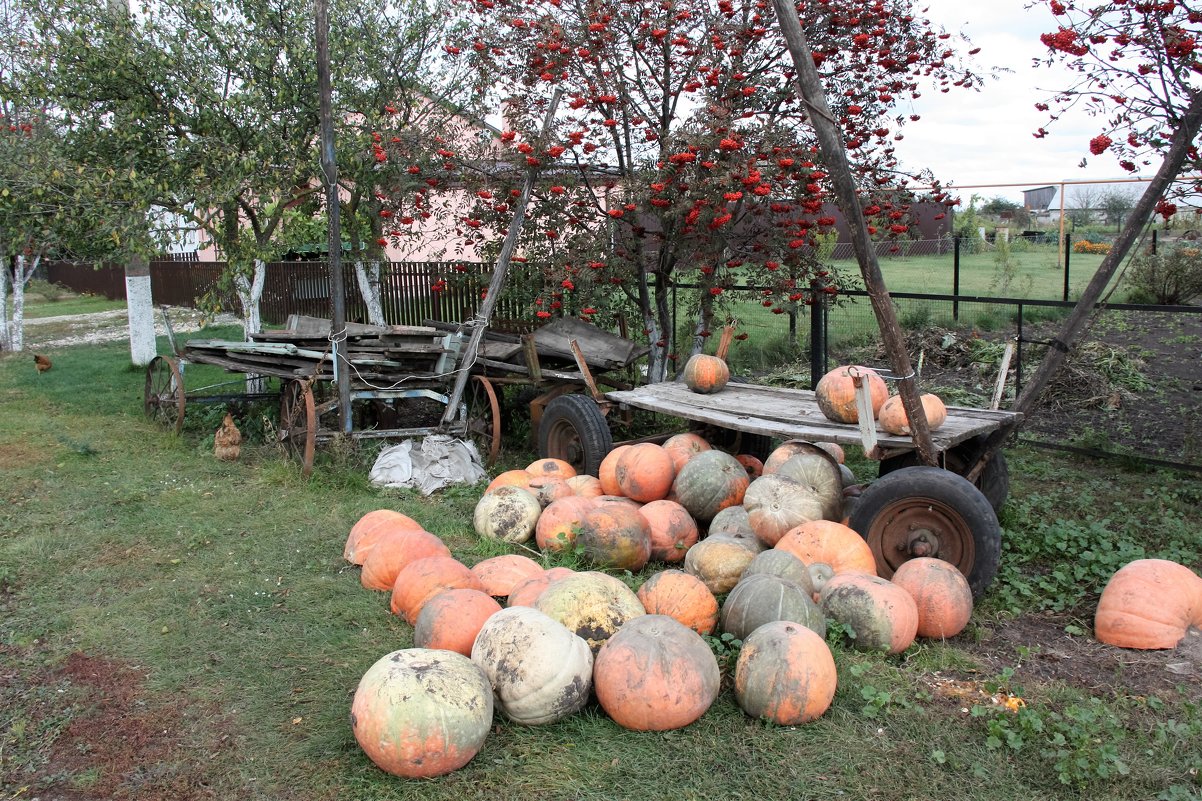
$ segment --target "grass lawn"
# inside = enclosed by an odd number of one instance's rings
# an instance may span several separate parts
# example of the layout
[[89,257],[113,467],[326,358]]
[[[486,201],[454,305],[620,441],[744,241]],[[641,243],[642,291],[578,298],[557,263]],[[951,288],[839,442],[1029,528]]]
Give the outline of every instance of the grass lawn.
[[[1199,568],[1202,486],[1196,478],[1137,472],[1019,449],[1011,452],[1012,501],[1004,512],[1004,567],[966,633],[947,643],[924,642],[896,657],[860,653],[836,642],[839,690],[827,715],[804,727],[774,727],[744,717],[729,690],[730,648],[712,643],[728,670],[725,690],[701,721],[680,731],[645,735],[617,728],[595,705],[559,724],[522,729],[498,716],[483,751],[463,769],[433,781],[404,781],[378,771],[355,744],[348,720],[352,692],[364,670],[385,653],[412,645],[412,631],[340,556],[347,531],[362,514],[385,505],[418,519],[468,565],[505,548],[476,538],[470,519],[480,488],[457,489],[427,498],[368,486],[364,454],[324,452],[309,482],[268,444],[250,442],[236,464],[215,461],[210,438],[221,409],[192,404],[184,436],[175,439],[141,417],[142,372],[128,368],[125,342],[58,351],[54,370],[40,376],[21,359],[0,359],[0,797],[320,799],[828,799],[1191,799],[1202,793],[1202,716],[1197,674],[1164,672],[1180,659],[1116,653],[1093,644],[1088,631],[1098,590],[1115,568],[1138,555],[1164,555]],[[1006,639],[1013,626],[1034,621],[1045,627],[1046,642]],[[527,464],[534,456],[511,443],[498,470]],[[1013,695],[1026,704],[1010,712],[993,702]],[[242,428],[257,431],[264,410],[255,410]],[[853,469],[868,479],[875,465],[858,460]]]
[[125,300],[112,300],[92,295],[72,295],[51,299],[38,295],[29,295],[27,299],[25,314],[27,319],[85,314],[126,308]]

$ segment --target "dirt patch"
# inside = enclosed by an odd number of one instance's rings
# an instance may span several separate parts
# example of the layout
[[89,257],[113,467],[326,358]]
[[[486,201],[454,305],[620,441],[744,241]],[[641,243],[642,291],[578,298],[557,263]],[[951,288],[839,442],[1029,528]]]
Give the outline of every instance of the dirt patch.
[[[78,345],[118,341],[128,339],[128,318],[125,310],[120,309],[94,313],[27,319],[25,323],[25,350],[39,349],[44,350]],[[196,332],[207,325],[224,325],[239,324],[239,320],[231,315],[219,315],[215,320],[196,310],[180,307],[169,307],[167,311],[172,330],[177,334]],[[155,317],[156,336],[166,335],[167,329],[161,312],[156,310]]]
[[1055,682],[1079,688],[1095,696],[1124,695],[1202,700],[1202,634],[1193,629],[1176,649],[1161,651],[1140,651],[1107,646],[1086,635],[1070,635],[1064,629],[1075,622],[1070,617],[1034,615],[1005,620],[986,627],[979,642],[963,644],[966,653],[980,663],[987,675],[999,675],[1006,666],[1014,669],[1014,680],[1018,685]]

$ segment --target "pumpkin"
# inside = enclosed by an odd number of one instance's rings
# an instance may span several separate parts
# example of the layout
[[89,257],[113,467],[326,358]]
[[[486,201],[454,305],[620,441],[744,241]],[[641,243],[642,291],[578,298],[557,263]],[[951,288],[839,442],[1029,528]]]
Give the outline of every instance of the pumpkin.
[[755,575],[771,575],[786,579],[799,585],[812,597],[815,590],[813,586],[809,569],[802,561],[792,554],[776,548],[770,548],[756,555],[743,573],[743,579]]
[[721,510],[727,507],[741,504],[750,481],[744,468],[733,456],[721,451],[711,450],[696,455],[683,466],[675,478],[672,489],[674,499],[687,509],[692,516],[700,522],[708,522]]
[[353,564],[362,565],[377,542],[395,531],[412,530],[422,530],[422,526],[410,517],[391,510],[382,509],[365,514],[352,528],[345,543],[343,555],[345,559]]
[[620,488],[616,479],[616,471],[618,460],[632,445],[621,445],[612,449],[602,460],[598,469],[598,478],[604,495],[615,496],[620,495]]
[[584,475],[578,475],[567,480],[567,484],[572,490],[575,495],[587,498],[597,497],[605,494],[598,478],[586,474]]
[[783,620],[795,622],[813,630],[824,638],[826,634],[826,623],[822,612],[811,598],[811,593],[801,585],[778,576],[762,574],[743,577],[731,591],[722,606],[721,621],[722,630],[741,640],[765,623]]
[[857,423],[859,419],[855,395],[854,377],[860,377],[868,382],[874,418],[888,397],[888,389],[884,381],[875,371],[863,366],[841,366],[829,372],[821,378],[815,388],[815,394],[818,406],[824,415],[832,421],[843,423]]
[[539,548],[545,552],[553,553],[573,550],[578,534],[580,524],[585,514],[593,505],[593,499],[575,496],[553,501],[542,513],[538,519],[535,530],[535,539]]
[[[878,416],[878,423],[880,428],[888,433],[896,435],[908,435],[912,433],[907,415],[900,395],[890,397],[881,407]],[[947,420],[947,410],[941,399],[936,395],[929,393],[921,394],[920,399],[929,429],[933,431],[942,425]]]
[[681,376],[685,384],[691,391],[702,394],[711,394],[719,392],[725,388],[730,379],[730,371],[725,359],[734,334],[734,326],[727,326],[723,329],[715,357],[700,353],[692,355],[686,363]]
[[671,455],[660,446],[653,443],[639,443],[630,446],[619,458],[615,470],[615,478],[621,495],[643,503],[663,499],[671,488],[675,473]]
[[490,492],[502,486],[517,486],[523,488],[528,488],[535,477],[526,470],[519,469],[506,471],[500,474],[487,485],[485,492]]
[[534,477],[551,477],[565,479],[571,478],[577,475],[575,468],[565,460],[553,458],[541,458],[527,466],[526,471]]
[[694,520],[680,504],[669,500],[657,500],[640,507],[639,513],[647,524],[651,545],[650,559],[665,562],[678,562],[683,560],[688,549],[698,542],[699,534],[698,529]]
[[813,453],[820,450],[816,444],[794,438],[783,443],[772,451],[764,462],[763,474],[775,474],[784,463],[793,457],[802,454]]
[[713,594],[699,578],[679,570],[673,569],[654,574],[638,589],[637,596],[649,615],[666,615],[702,635],[711,634],[718,622],[719,606]]
[[892,582],[907,591],[915,601],[918,613],[917,636],[927,638],[948,638],[956,636],[968,625],[973,609],[973,601],[971,589],[966,578],[955,566],[941,559],[928,557],[920,557],[907,560],[901,564],[891,578]]
[[680,468],[696,454],[713,449],[711,445],[702,437],[695,433],[687,432],[671,436],[661,446],[672,456],[674,471],[679,472]]
[[377,542],[364,562],[360,578],[364,588],[379,590],[391,590],[397,575],[405,566],[418,559],[435,556],[451,557],[451,553],[448,547],[435,535],[420,529],[414,529],[395,532]]
[[619,503],[607,503],[598,498],[584,514],[580,522],[577,544],[586,560],[596,565],[634,571],[641,569],[651,556],[651,539],[648,526],[639,508]]
[[710,522],[708,529],[708,536],[725,534],[735,536],[755,537],[745,505],[741,504],[725,508],[718,512]]
[[576,574],[576,571],[567,567],[560,566],[558,567],[548,568],[545,573],[553,582],[563,578]]
[[795,455],[784,462],[775,475],[789,478],[806,488],[822,504],[822,514],[818,517],[829,520],[838,520],[842,519],[843,495],[843,482],[840,466],[828,455],[816,449],[812,452]]
[[485,559],[471,567],[471,571],[480,581],[488,595],[496,597],[508,597],[519,583],[544,573],[543,567],[530,558],[517,554],[507,554]]
[[567,497],[574,497],[575,493],[564,479],[556,477],[539,477],[531,480],[528,490],[533,494],[539,502],[541,507],[545,508],[554,501]]
[[1139,649],[1167,649],[1176,647],[1186,634],[1190,626],[1202,629],[1202,580],[1188,568],[1175,562],[1161,559],[1142,559],[1130,562],[1115,573],[1102,592],[1095,615],[1094,632],[1099,642],[1124,648]]
[[474,528],[479,535],[488,539],[498,539],[513,543],[524,543],[533,536],[537,521],[542,511],[542,506],[534,495],[526,489],[514,486],[503,486],[484,494],[476,506],[473,517]]
[[854,634],[853,644],[858,649],[886,651],[890,653],[901,653],[912,644],[917,632],[918,612],[915,602],[907,591],[885,579],[861,573],[836,574],[821,590],[821,606],[826,615],[850,628]]
[[469,658],[450,651],[423,649],[406,649],[387,654],[372,665],[360,680],[351,705],[351,725],[356,740],[373,763],[390,774],[411,778],[426,778],[448,773],[466,764],[479,752],[491,728],[493,716],[493,691],[486,676]]
[[571,575],[550,584],[538,598],[535,608],[563,624],[570,631],[585,639],[595,653],[605,641],[630,620],[646,614],[636,594],[617,578],[603,573],[589,571]]
[[755,456],[750,454],[738,454],[735,459],[744,466],[749,478],[753,480],[759,477],[763,474],[763,462]]
[[713,594],[719,595],[729,592],[738,582],[746,568],[755,556],[755,552],[732,538],[711,537],[694,545],[686,554],[684,562],[685,571],[701,580]]
[[837,669],[832,655],[824,639],[809,628],[789,621],[778,621],[766,624],[756,629],[744,640],[735,669],[735,697],[741,709],[749,716],[784,726],[791,726],[815,720],[829,708],[837,688]]
[[593,674],[594,688],[598,701],[607,714],[620,726],[637,731],[663,731],[685,727],[701,717],[719,695],[720,671],[714,654],[698,633],[665,615],[646,615],[628,622],[602,646],[596,657]]
[[776,474],[761,477],[751,482],[744,496],[743,505],[747,512],[750,525],[758,539],[768,546],[774,546],[784,534],[802,523],[824,517],[824,509],[821,501],[810,489],[787,477]]
[[774,546],[797,557],[810,569],[816,591],[821,591],[824,578],[848,572],[859,572],[871,575],[876,574],[876,562],[871,550],[865,540],[854,530],[842,524],[831,521],[818,520],[804,523],[786,533]]
[[520,582],[514,586],[506,602],[506,607],[533,607],[544,590],[552,583],[553,579],[545,573],[529,578]]
[[451,589],[437,593],[422,608],[416,619],[413,636],[414,644],[418,647],[453,651],[470,657],[477,634],[488,618],[501,611],[501,607],[491,595],[474,589]]
[[390,607],[393,614],[402,615],[408,623],[413,624],[425,603],[436,594],[446,589],[465,588],[478,590],[484,593],[484,586],[471,570],[453,558],[445,556],[434,556],[413,561],[399,572],[393,586]]
[[832,442],[820,441],[812,444],[829,454],[842,466],[845,462],[845,451],[839,444]]
[[471,657],[491,682],[497,704],[513,722],[523,725],[536,725],[556,722],[581,709],[589,699],[594,656],[586,642],[559,623],[536,609],[525,607],[513,607],[494,614],[484,623],[472,649]]

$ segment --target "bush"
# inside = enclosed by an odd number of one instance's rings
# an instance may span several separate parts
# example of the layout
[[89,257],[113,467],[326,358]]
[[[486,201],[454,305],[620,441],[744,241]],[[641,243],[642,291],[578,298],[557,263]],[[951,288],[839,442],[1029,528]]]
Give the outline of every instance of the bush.
[[1138,256],[1132,260],[1129,275],[1132,294],[1150,297],[1156,304],[1165,305],[1187,304],[1202,295],[1202,249],[1194,246],[1178,245],[1163,248],[1157,253]]

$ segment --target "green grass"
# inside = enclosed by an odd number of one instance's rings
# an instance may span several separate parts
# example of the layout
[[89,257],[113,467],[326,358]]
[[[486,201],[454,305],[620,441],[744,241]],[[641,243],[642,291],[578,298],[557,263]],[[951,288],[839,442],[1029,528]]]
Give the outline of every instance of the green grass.
[[[203,786],[219,797],[267,799],[618,799],[861,798],[906,799],[1197,798],[1199,787],[1189,774],[1202,766],[1202,711],[1183,700],[1124,690],[1085,691],[1058,681],[1025,682],[978,661],[970,646],[1012,615],[1044,609],[1070,585],[1069,611],[1086,620],[1103,576],[1137,537],[1141,553],[1174,555],[1197,564],[1196,533],[1202,520],[1202,492],[1196,479],[1135,473],[1019,449],[1011,457],[1015,501],[1005,515],[1008,567],[962,639],[917,645],[900,657],[869,656],[835,646],[841,687],[823,718],[803,727],[773,727],[745,718],[728,688],[701,721],[681,731],[647,735],[619,729],[595,705],[557,725],[520,729],[499,717],[482,751],[466,768],[438,780],[406,781],[382,774],[360,753],[347,722],[351,694],[364,670],[386,652],[411,645],[412,629],[388,612],[386,595],[365,590],[340,554],[347,530],[363,513],[386,505],[420,520],[468,564],[498,551],[472,533],[471,513],[480,489],[459,489],[430,497],[370,488],[361,458],[322,454],[311,481],[262,441],[248,444],[239,463],[216,462],[207,439],[214,424],[198,412],[179,440],[153,427],[140,416],[142,372],[128,368],[125,343],[60,350],[54,370],[40,377],[15,357],[0,359],[0,647],[6,669],[0,691],[0,797],[48,797],[116,784],[132,797],[180,797],[164,787]],[[160,747],[126,777],[86,749],[77,734],[101,703],[58,673],[72,653],[110,660],[144,678],[135,703],[112,720],[149,719]],[[949,677],[1021,694],[1031,712],[1021,717],[941,695],[938,680]],[[1080,578],[1053,575],[1084,548],[1102,549],[1113,538],[1117,550]],[[510,443],[502,468],[526,464],[533,456]],[[54,763],[55,745],[71,747],[69,762]],[[188,385],[211,377],[189,370]],[[1165,521],[1147,533],[1144,520]]]
[[29,295],[27,299],[25,314],[27,319],[84,314],[122,309],[126,307],[125,300],[109,300],[102,297],[90,295],[68,295],[52,299],[39,295]]

